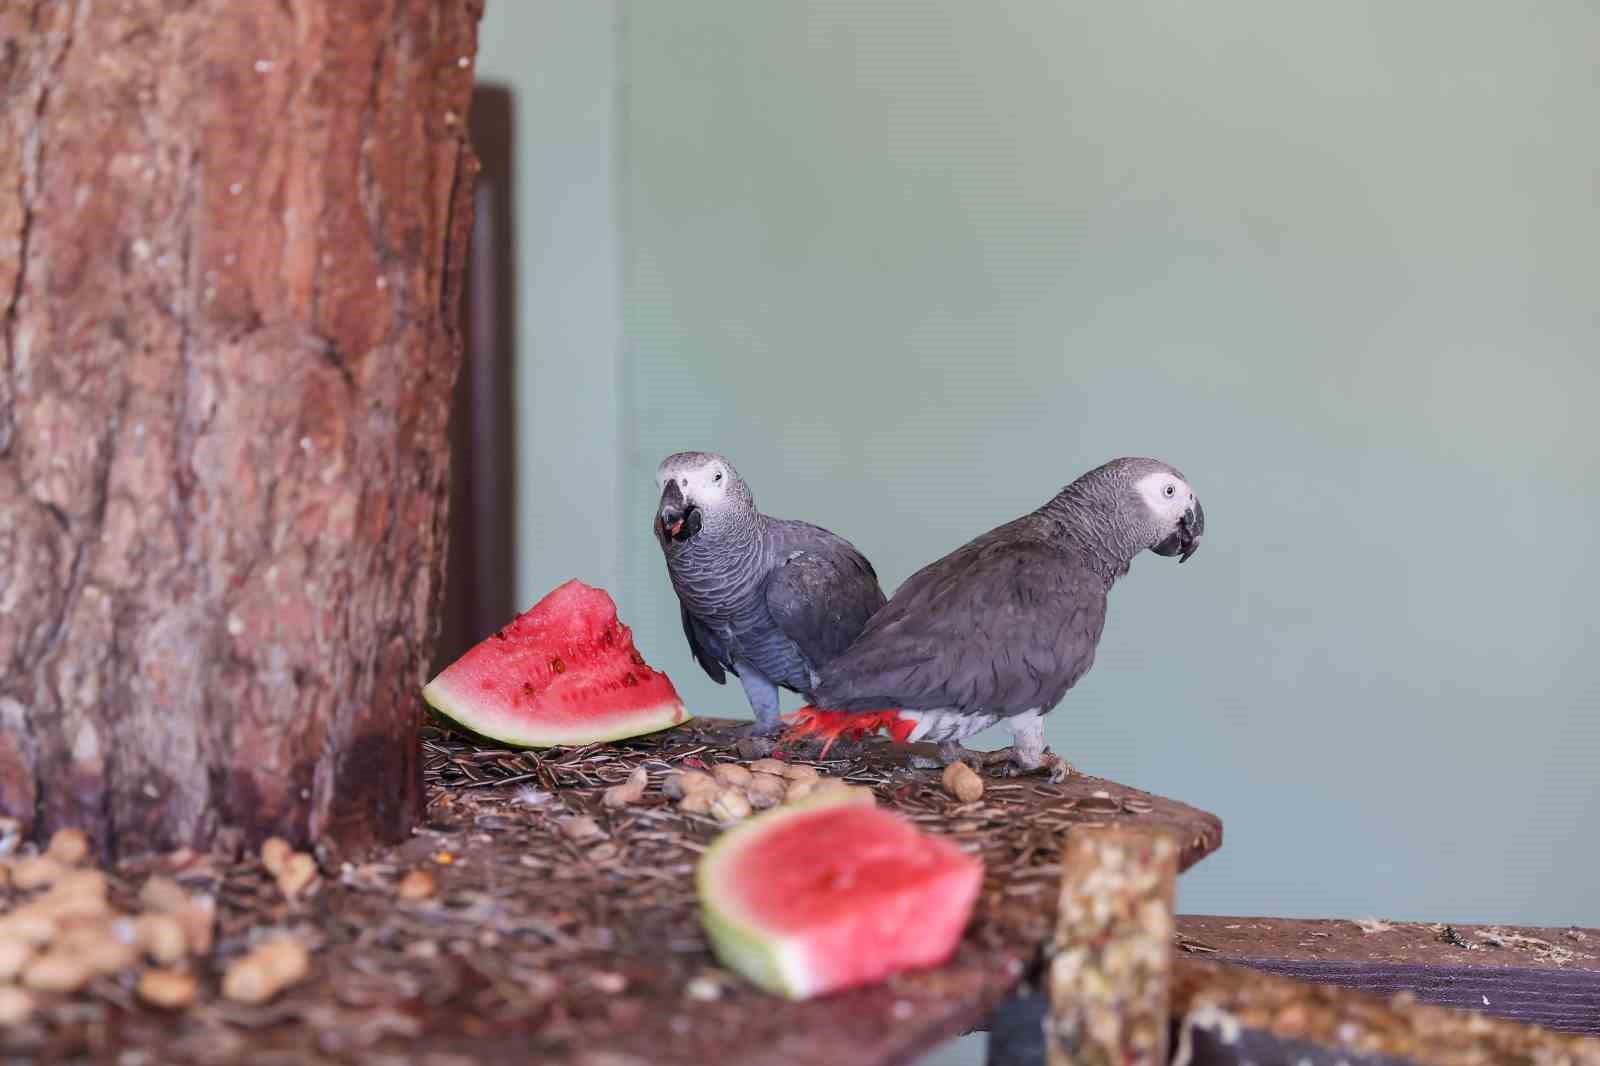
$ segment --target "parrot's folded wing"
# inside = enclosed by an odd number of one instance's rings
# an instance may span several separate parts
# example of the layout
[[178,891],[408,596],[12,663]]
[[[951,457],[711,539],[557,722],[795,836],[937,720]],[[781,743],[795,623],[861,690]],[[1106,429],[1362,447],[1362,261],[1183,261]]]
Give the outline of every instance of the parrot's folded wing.
[[887,602],[874,570],[864,556],[843,539],[814,526],[794,521],[779,545],[783,560],[766,579],[765,598],[771,618],[813,667],[823,664],[845,651],[873,615]]
[[820,707],[843,710],[876,708],[941,709],[1008,716],[1035,709],[1050,709],[1090,667],[1105,619],[1105,581],[1062,546],[1037,540],[999,536],[976,541],[917,573],[877,615],[849,650],[824,667],[813,701]]
[[683,629],[694,659],[717,684],[724,684],[726,680],[725,668],[734,669],[724,649],[711,631],[694,619],[687,608],[679,604]]

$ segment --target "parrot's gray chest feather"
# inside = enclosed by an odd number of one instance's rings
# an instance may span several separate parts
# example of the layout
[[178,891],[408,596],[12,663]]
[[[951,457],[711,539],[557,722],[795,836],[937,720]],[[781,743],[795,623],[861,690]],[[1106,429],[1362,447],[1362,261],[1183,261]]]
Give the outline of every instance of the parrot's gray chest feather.
[[816,682],[819,665],[847,646],[885,598],[869,565],[847,543],[815,526],[758,516],[758,520],[735,535],[702,536],[667,555],[668,570],[680,602],[692,621],[713,636],[726,666],[738,672],[741,664],[749,664],[777,685],[807,695]]

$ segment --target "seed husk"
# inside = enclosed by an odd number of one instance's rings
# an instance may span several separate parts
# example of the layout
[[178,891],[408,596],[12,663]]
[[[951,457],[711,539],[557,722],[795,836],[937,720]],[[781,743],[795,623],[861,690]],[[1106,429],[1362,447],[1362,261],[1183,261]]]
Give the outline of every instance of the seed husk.
[[612,786],[605,791],[603,798],[605,806],[615,808],[626,806],[637,803],[642,799],[648,784],[648,772],[642,767],[637,767],[625,782]]
[[963,803],[975,802],[983,796],[984,784],[981,777],[965,762],[957,761],[946,766],[942,775],[942,783],[945,790]]
[[46,856],[67,867],[78,866],[86,860],[90,851],[90,840],[83,830],[75,828],[64,828],[54,833],[45,851]]
[[765,773],[758,773],[753,775],[751,782],[744,790],[751,807],[757,810],[765,809],[779,805],[786,797],[787,787],[784,779]]
[[164,1009],[180,1009],[194,1003],[198,985],[195,975],[168,969],[150,969],[141,975],[136,988],[136,992],[140,1000],[149,1005]]
[[431,874],[422,869],[413,869],[402,878],[397,887],[397,895],[401,900],[416,901],[428,898],[436,893],[436,883]]
[[720,763],[713,767],[712,774],[716,781],[725,788],[734,787],[742,787],[748,784],[751,777],[751,771],[744,766],[736,763]]
[[717,795],[710,808],[711,816],[724,824],[735,822],[749,816],[752,812],[752,806],[747,796],[741,789],[727,788]]

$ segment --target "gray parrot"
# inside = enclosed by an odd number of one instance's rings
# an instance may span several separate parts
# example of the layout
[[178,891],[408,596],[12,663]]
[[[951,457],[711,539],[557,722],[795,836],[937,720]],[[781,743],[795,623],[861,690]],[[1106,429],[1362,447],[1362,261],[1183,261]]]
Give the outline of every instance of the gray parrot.
[[767,516],[758,510],[749,487],[726,458],[709,452],[684,452],[669,456],[658,465],[656,480],[660,495],[654,527],[680,607],[683,630],[694,658],[714,681],[724,685],[729,670],[738,677],[757,720],[748,732],[762,737],[780,731],[779,687],[809,696],[819,668],[847,648],[886,599],[870,562],[849,542],[813,524]]
[[[1143,550],[1185,561],[1196,551],[1204,529],[1204,511],[1183,474],[1167,464],[1148,458],[1119,458],[1082,475],[1034,511],[983,534],[911,576],[846,651],[825,662],[811,691],[814,707],[794,717],[795,738],[859,736],[885,728],[898,741],[935,741],[944,763],[964,757],[984,763],[1005,759],[1026,772],[1046,767],[1058,780],[1067,769],[1043,744],[1043,718],[1092,665],[1105,620],[1108,591]],[[982,758],[964,750],[960,741],[1002,720],[1012,733],[1013,746]]]

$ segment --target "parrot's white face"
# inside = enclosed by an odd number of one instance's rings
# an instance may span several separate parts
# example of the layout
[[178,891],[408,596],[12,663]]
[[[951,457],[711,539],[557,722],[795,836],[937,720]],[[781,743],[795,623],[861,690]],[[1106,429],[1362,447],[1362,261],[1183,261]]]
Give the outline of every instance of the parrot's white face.
[[717,504],[726,498],[732,478],[725,464],[716,458],[694,467],[687,467],[676,463],[670,469],[666,462],[657,469],[656,480],[658,492],[664,491],[669,481],[675,481],[682,495],[696,506],[708,510],[714,510]]
[[660,495],[655,523],[658,535],[666,542],[684,543],[697,535],[708,520],[716,527],[720,521],[733,521],[743,512],[753,510],[753,502],[737,473],[726,459],[714,453],[688,452],[670,456],[657,467],[656,482]]
[[1195,497],[1191,487],[1182,479],[1169,473],[1158,472],[1145,475],[1136,484],[1137,491],[1147,506],[1165,528],[1174,528],[1186,510],[1193,506]]
[[1183,562],[1196,550],[1204,528],[1204,513],[1190,485],[1173,471],[1156,471],[1143,476],[1135,484],[1136,492],[1154,517],[1156,534],[1150,549],[1160,555],[1178,555]]

